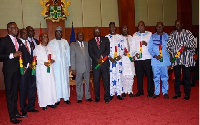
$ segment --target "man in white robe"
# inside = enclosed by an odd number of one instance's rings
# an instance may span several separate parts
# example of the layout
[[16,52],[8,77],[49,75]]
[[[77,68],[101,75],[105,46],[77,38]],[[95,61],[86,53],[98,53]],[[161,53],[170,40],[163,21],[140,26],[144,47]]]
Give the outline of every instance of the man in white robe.
[[123,57],[122,55],[123,72],[122,73],[123,75],[122,80],[123,78],[122,87],[123,87],[122,92],[123,92],[122,97],[126,97],[126,94],[129,94],[130,97],[133,97],[133,86],[135,71],[134,63],[132,59],[131,61],[133,55],[132,48],[132,36],[130,35],[128,35],[128,30],[127,26],[123,26],[122,31],[122,37],[124,40],[124,48],[126,48],[130,55],[131,59],[128,57],[126,53],[125,52]]
[[56,38],[50,41],[48,45],[52,47],[56,55],[56,61],[53,65],[54,69],[55,80],[57,95],[57,101],[56,105],[59,105],[60,103],[60,99],[63,98],[65,103],[67,104],[71,104],[70,100],[69,102],[70,93],[70,89],[69,74],[70,61],[70,48],[67,40],[63,39],[62,38],[62,27],[58,26],[55,31],[55,36]]
[[[47,106],[51,107],[52,108],[56,108],[56,107],[55,103],[57,102],[56,89],[54,76],[53,71],[52,63],[54,63],[56,59],[55,54],[55,53],[51,47],[49,46],[47,46],[48,38],[47,34],[46,33],[42,33],[41,35],[41,39],[42,43],[35,48],[34,52],[34,56],[38,57],[37,58],[36,73],[36,82],[37,88],[38,100],[39,106],[43,108],[43,110],[47,110]],[[48,55],[51,54],[51,59],[52,60],[48,61]],[[47,72],[47,69],[49,65],[50,67],[50,72]]]

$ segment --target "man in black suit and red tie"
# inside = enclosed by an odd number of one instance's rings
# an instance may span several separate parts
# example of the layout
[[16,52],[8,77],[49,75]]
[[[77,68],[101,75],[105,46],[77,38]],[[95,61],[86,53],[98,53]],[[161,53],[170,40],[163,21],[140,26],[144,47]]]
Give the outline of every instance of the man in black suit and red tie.
[[7,105],[10,118],[10,122],[14,123],[15,124],[22,122],[22,120],[21,120],[15,119],[19,117],[21,118],[25,116],[20,115],[17,109],[17,93],[20,77],[19,60],[19,56],[22,55],[21,49],[22,51],[23,46],[22,42],[16,37],[18,33],[18,28],[16,23],[15,22],[11,22],[7,24],[7,29],[8,35],[3,38],[0,43],[0,59],[4,60],[3,61],[3,68],[4,80],[6,95]]
[[28,34],[28,39],[30,42],[34,50],[36,46],[39,45],[39,41],[38,40],[34,38],[35,32],[33,28],[34,27],[28,26],[26,27]]
[[[27,116],[27,111],[30,112],[39,112],[39,111],[35,109],[36,90],[36,85],[34,81],[34,79],[35,75],[31,75],[32,68],[33,68],[32,64],[33,56],[33,48],[29,41],[28,40],[28,34],[26,29],[21,29],[20,32],[20,39],[26,48],[24,49],[22,53],[23,53],[22,58],[23,56],[23,63],[25,70],[26,68],[24,75],[21,76],[19,88],[20,88],[20,103],[21,111],[23,116]],[[28,105],[26,104],[26,100],[28,97]]]
[[[101,75],[102,75],[104,87],[105,92],[104,97],[105,103],[109,103],[110,91],[110,82],[109,61],[108,59],[106,60],[102,63],[102,61],[104,57],[109,55],[110,51],[110,44],[108,38],[101,36],[100,35],[100,29],[97,27],[95,27],[93,32],[94,36],[95,37],[91,39],[88,44],[88,48],[89,54],[92,60],[93,77],[95,90],[95,103],[98,103],[100,100],[100,81]],[[96,65],[98,65],[98,64],[102,65],[97,69],[95,69]]]

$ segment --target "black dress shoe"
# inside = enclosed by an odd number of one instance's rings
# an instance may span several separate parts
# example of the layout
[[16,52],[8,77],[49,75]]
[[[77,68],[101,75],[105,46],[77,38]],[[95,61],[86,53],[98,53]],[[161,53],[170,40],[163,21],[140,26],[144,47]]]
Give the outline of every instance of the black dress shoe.
[[148,94],[147,96],[148,98],[153,96],[153,94]]
[[27,115],[28,117],[27,112],[22,112],[22,116],[23,116],[27,117]]
[[164,98],[166,99],[170,99],[169,98],[168,94],[164,94]]
[[155,93],[152,97],[152,98],[156,99],[155,98],[159,97],[159,95],[155,95]]
[[139,93],[139,92],[135,94],[134,97],[138,97],[145,94],[141,93]]
[[22,122],[22,120],[12,119],[9,121],[13,123],[13,124],[17,124]]
[[72,103],[68,100],[63,102],[67,103],[66,104],[70,105]]
[[130,92],[129,97],[133,97],[133,93],[131,93]]
[[16,114],[16,118],[22,118],[27,117],[27,113],[26,115],[22,115],[18,113]]
[[185,95],[184,100],[189,100],[190,98],[190,96],[186,96]]
[[42,107],[43,110],[47,110],[47,105],[46,107]]
[[95,98],[95,103],[97,103],[101,100]]
[[121,100],[125,99],[121,96],[119,95],[118,94],[117,99]]
[[109,103],[109,99],[106,99],[105,102],[107,105]]
[[58,106],[56,105],[48,105],[48,107],[55,108]]
[[111,97],[108,99],[112,100],[113,98],[113,96],[109,96]]
[[54,104],[58,106],[60,103],[60,101],[59,101]]
[[82,103],[82,100],[77,100],[77,103]]
[[176,95],[172,97],[172,99],[176,99],[182,96],[178,95]]
[[93,101],[90,97],[89,99],[86,99],[86,101],[92,102]]
[[126,97],[126,94],[124,93],[122,93],[122,97]]
[[39,110],[33,109],[31,110],[26,111],[28,112],[39,112]]

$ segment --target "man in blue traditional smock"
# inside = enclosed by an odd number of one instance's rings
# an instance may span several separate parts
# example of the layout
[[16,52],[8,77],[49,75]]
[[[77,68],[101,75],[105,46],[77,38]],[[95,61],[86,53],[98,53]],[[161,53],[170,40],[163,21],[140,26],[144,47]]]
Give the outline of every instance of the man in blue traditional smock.
[[60,99],[63,98],[64,98],[64,102],[67,104],[71,104],[70,100],[69,102],[70,93],[70,89],[69,74],[70,61],[70,48],[67,40],[63,39],[62,38],[62,27],[58,26],[55,31],[55,35],[56,39],[51,40],[48,45],[52,47],[53,48],[57,58],[56,59],[55,63],[53,64],[54,70],[55,80],[57,95],[57,101],[56,105],[59,105],[60,103]]
[[159,97],[160,91],[160,78],[162,82],[162,92],[164,96],[165,99],[169,99],[168,92],[169,85],[168,82],[168,67],[171,63],[170,62],[170,56],[166,49],[167,42],[168,38],[168,34],[164,32],[163,31],[164,26],[162,22],[157,22],[156,29],[158,31],[151,36],[148,48],[149,53],[150,53],[153,58],[152,57],[151,63],[153,74],[154,77],[153,77],[155,88],[154,94],[152,97],[152,98],[156,98]]
[[115,24],[116,23],[112,22],[109,24],[109,28],[110,34],[106,35],[108,38],[110,42],[110,52],[109,56],[110,64],[110,100],[112,100],[114,95],[117,95],[117,99],[122,100],[123,100],[123,97],[121,96],[122,92],[122,59],[121,59],[124,53],[123,40],[123,38],[118,34],[116,34],[116,31]]

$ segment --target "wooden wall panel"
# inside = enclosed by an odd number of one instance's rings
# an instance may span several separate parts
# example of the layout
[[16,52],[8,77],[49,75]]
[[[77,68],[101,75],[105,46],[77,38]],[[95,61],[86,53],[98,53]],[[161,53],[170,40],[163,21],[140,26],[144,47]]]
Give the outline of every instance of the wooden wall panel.
[[193,29],[192,28],[192,0],[177,0],[177,19],[178,19],[182,20],[184,27],[185,28],[189,30]]
[[129,33],[132,34],[136,31],[135,28],[135,7],[134,0],[118,0],[118,5],[119,21],[119,27],[122,27],[123,25],[127,25],[129,29]]

